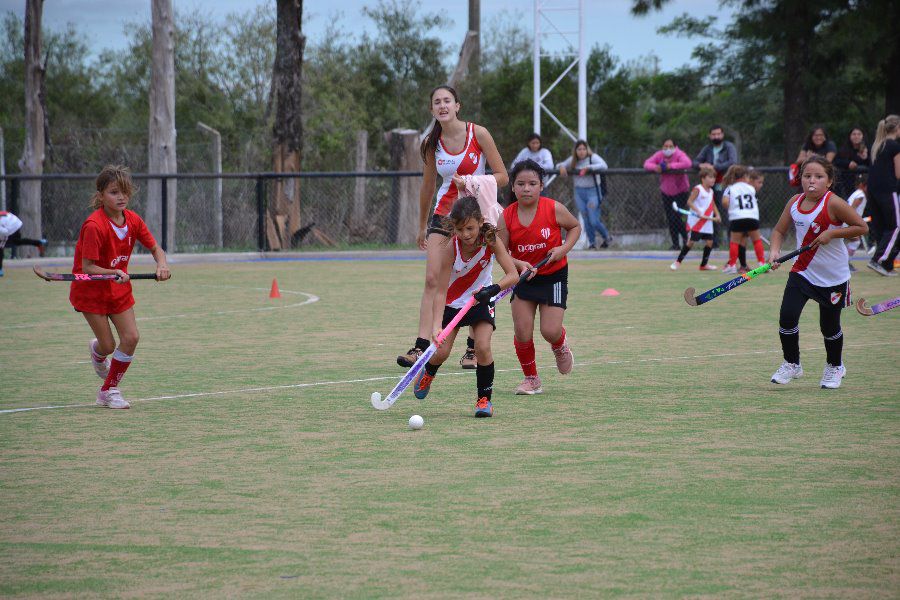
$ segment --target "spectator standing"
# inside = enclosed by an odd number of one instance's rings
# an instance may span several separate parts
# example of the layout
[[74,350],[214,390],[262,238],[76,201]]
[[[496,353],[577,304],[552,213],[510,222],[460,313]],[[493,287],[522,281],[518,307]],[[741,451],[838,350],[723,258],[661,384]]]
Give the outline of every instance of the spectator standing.
[[692,162],[689,156],[677,146],[672,139],[666,139],[663,143],[662,148],[647,159],[644,164],[644,170],[660,173],[660,188],[664,211],[668,225],[672,243],[671,250],[679,250],[682,245],[679,240],[688,241],[688,234],[680,216],[672,206],[674,201],[679,208],[685,208],[687,199],[691,188],[687,174],[672,172],[692,168]]
[[[716,182],[713,188],[714,203],[721,215],[723,189],[722,180],[729,167],[738,162],[738,155],[736,147],[730,142],[725,140],[724,128],[720,125],[714,125],[710,128],[708,137],[709,142],[693,160],[693,166],[698,169],[706,167],[714,169],[716,174]],[[719,244],[720,232],[722,225],[714,222],[713,243],[713,248],[717,248]]]
[[852,127],[847,139],[838,151],[833,160],[834,165],[839,169],[838,176],[837,193],[843,198],[848,198],[856,190],[856,181],[858,172],[865,172],[871,164],[868,147],[865,140],[865,135],[861,127]]
[[598,171],[608,169],[607,163],[599,156],[591,151],[586,141],[578,139],[574,146],[572,155],[557,165],[561,177],[567,177],[569,169],[575,171],[574,182],[574,188],[576,204],[583,218],[589,243],[589,249],[597,249],[596,238],[596,232],[604,238],[600,248],[608,248],[612,238],[602,221],[600,207],[603,198]]
[[[528,159],[532,160],[542,167],[546,172],[553,171],[554,164],[551,152],[542,146],[542,137],[537,133],[531,133],[527,138],[526,143],[526,147],[521,150],[512,162],[510,166],[510,171],[514,168],[516,164]],[[545,176],[544,185],[547,185],[547,176]]]
[[869,204],[871,212],[873,226],[880,232],[880,237],[876,250],[868,267],[884,276],[895,276],[894,261],[900,249],[900,196],[898,186],[900,179],[900,125],[900,115],[889,115],[879,122],[872,150],[872,165],[869,172],[868,185]]

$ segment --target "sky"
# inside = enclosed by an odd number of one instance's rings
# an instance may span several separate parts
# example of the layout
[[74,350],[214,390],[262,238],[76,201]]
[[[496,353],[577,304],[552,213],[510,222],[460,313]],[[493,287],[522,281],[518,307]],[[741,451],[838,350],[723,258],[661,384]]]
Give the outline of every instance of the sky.
[[[719,0],[673,0],[664,11],[637,19],[629,14],[630,0],[584,0],[587,47],[609,44],[613,54],[625,62],[639,60],[651,53],[659,58],[659,67],[666,72],[691,62],[691,51],[698,41],[656,34],[656,30],[684,12],[697,16],[721,14],[720,22],[730,20],[732,9],[719,9]],[[127,40],[123,33],[125,22],[150,21],[150,0],[48,0],[44,3],[43,16],[45,28],[61,30],[70,22],[88,36],[90,49],[96,53],[106,48],[119,49],[127,47]],[[305,33],[311,42],[321,39],[328,24],[336,20],[346,32],[361,26],[370,31],[367,18],[360,18],[361,7],[374,5],[378,0],[304,0]],[[454,23],[446,29],[445,39],[455,47],[462,42],[468,21],[466,0],[417,0],[422,12],[441,14]],[[176,11],[199,11],[222,21],[229,13],[249,11],[259,4],[275,5],[274,0],[173,0]],[[493,17],[502,13],[519,22],[526,31],[533,31],[533,0],[481,0],[482,29],[486,28]],[[21,16],[24,12],[25,0],[0,0],[1,12],[12,11]],[[544,4],[560,7],[577,5],[577,0],[544,0]],[[555,13],[554,22],[563,31],[571,29],[562,13]],[[563,43],[559,36],[545,37],[547,47],[553,49]]]

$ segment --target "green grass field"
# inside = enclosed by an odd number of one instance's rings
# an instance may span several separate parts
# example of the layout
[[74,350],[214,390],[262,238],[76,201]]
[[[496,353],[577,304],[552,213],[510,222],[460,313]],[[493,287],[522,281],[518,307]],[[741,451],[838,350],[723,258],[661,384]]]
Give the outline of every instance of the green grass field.
[[[408,393],[385,413],[369,406],[373,390],[386,394],[403,372],[393,361],[414,337],[424,263],[405,260],[240,263],[175,265],[170,283],[135,282],[141,342],[121,388],[133,407],[123,412],[90,407],[100,382],[87,362],[88,326],[69,306],[67,285],[42,283],[26,269],[9,267],[0,283],[2,409],[55,406],[59,408],[0,414],[0,596],[490,597],[697,596],[778,597],[897,597],[900,586],[900,310],[865,319],[850,308],[843,315],[847,378],[836,392],[818,389],[824,356],[816,306],[808,305],[800,325],[805,377],[785,387],[768,382],[781,361],[776,319],[787,270],[762,277],[702,307],[689,308],[680,296],[687,285],[706,290],[729,276],[696,271],[696,259],[674,274],[663,260],[574,260],[566,324],[578,365],[570,376],[556,374],[548,345],[537,344],[545,395],[517,398],[511,391],[520,380],[507,305],[498,308],[494,419],[474,419],[474,374],[457,368],[458,347],[421,404]],[[862,270],[853,278],[854,294],[877,302],[897,295],[897,282]],[[415,412],[426,418],[423,431],[408,431],[406,421]],[[273,276],[278,278],[283,299],[267,298]],[[620,297],[600,297],[607,286],[620,290]]]

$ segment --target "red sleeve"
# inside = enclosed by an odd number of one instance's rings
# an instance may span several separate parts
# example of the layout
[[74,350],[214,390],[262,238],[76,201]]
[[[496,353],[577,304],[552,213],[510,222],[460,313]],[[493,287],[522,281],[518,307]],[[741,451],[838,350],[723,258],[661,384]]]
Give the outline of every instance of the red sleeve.
[[100,260],[101,256],[102,236],[100,230],[94,222],[89,222],[84,225],[82,232],[80,241],[81,249],[81,258],[90,260],[95,262]]
[[136,233],[136,238],[146,249],[151,250],[158,244],[143,220],[143,219],[136,215],[137,220]]

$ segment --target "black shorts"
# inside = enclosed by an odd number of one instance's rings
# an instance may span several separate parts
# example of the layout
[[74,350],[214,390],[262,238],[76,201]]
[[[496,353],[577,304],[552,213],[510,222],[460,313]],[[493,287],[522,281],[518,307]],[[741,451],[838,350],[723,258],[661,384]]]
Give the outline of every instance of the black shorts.
[[702,240],[713,240],[713,234],[709,233],[703,233],[695,231],[690,231],[690,241],[694,242]]
[[426,233],[426,237],[434,233],[442,235],[446,237],[451,237],[451,233],[444,228],[443,223],[444,216],[433,214],[430,220]]
[[566,305],[568,290],[567,282],[568,274],[568,264],[561,269],[548,275],[537,275],[532,279],[516,285],[513,290],[511,300],[517,297],[521,299],[534,302],[538,304],[558,307],[566,309]]
[[759,220],[755,219],[746,218],[742,219],[731,220],[729,228],[730,232],[744,233],[757,230],[759,229]]
[[[483,303],[478,303],[471,307],[458,324],[456,328],[473,325],[481,321],[489,322],[496,330],[495,319],[495,304],[492,302],[487,304]],[[455,308],[445,305],[442,326],[444,329],[458,313],[460,309]]]
[[822,287],[814,285],[797,272],[790,272],[786,286],[785,297],[794,297],[801,296],[817,302],[821,306],[839,311],[852,304],[849,281],[834,286]]

